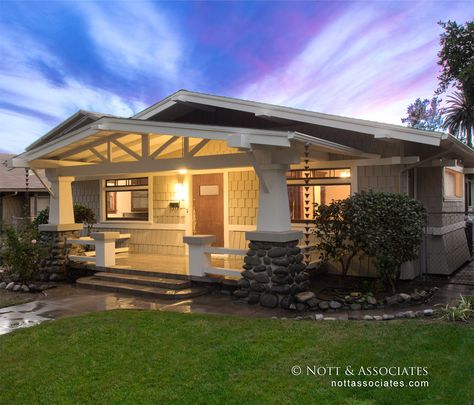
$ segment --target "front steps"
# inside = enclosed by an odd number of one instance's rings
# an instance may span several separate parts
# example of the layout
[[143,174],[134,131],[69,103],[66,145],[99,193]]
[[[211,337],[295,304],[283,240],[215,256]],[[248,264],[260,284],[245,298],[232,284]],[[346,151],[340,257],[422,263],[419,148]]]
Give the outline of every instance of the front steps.
[[163,274],[151,272],[145,270],[135,271],[131,270],[114,268],[113,271],[96,272],[92,277],[79,278],[76,283],[79,287],[111,292],[124,293],[149,298],[163,299],[172,300],[187,299],[203,295],[207,293],[207,289],[200,287],[193,287],[190,281],[182,278],[169,278],[173,275],[167,275],[163,278]]

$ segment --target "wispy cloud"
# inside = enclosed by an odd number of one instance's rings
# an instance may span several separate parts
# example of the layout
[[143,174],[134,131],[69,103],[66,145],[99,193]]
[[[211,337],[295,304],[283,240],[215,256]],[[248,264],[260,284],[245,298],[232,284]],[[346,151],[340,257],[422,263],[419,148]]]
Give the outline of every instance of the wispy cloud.
[[115,2],[111,8],[109,3],[77,2],[75,6],[83,13],[85,23],[88,28],[88,32],[98,57],[116,74],[126,79],[138,74],[143,80],[160,80],[170,87],[174,87],[187,81],[192,87],[192,80],[196,73],[186,68],[186,52],[184,42],[179,38],[178,23],[172,24],[172,16],[166,14],[155,5],[146,1],[134,2]]
[[[125,99],[108,90],[90,86],[66,75],[60,61],[39,43],[22,31],[14,31],[0,41],[0,53],[3,58],[3,63],[0,69],[0,96],[3,106],[0,110],[0,138],[3,142],[2,147],[10,151],[19,152],[31,142],[71,114],[80,109],[85,109],[124,116],[130,116],[144,108],[145,104],[133,99]],[[49,80],[43,73],[41,67],[46,67],[55,71],[58,76],[64,76],[63,80],[59,83]]]
[[352,7],[347,7],[314,38],[307,45],[297,56],[282,67],[269,73],[258,81],[251,82],[240,91],[238,97],[303,108],[342,115],[347,115],[399,124],[408,103],[417,97],[430,97],[436,87],[436,55],[438,48],[439,33],[436,26],[436,17],[420,21],[420,26],[413,28],[413,14],[424,12],[419,4],[396,11],[386,11],[374,8],[368,3],[359,3]]

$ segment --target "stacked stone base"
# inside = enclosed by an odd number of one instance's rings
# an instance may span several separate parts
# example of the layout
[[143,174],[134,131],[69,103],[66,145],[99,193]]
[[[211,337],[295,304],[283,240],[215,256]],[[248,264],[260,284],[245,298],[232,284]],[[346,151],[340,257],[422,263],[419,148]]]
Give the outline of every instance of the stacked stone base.
[[84,250],[82,246],[78,245],[72,245],[65,242],[70,238],[79,238],[81,230],[70,230],[66,231],[41,231],[40,242],[44,246],[46,253],[46,257],[40,262],[40,276],[43,281],[60,281],[68,279],[67,268],[67,257],[69,254],[74,255],[81,255]]
[[298,246],[298,240],[286,242],[272,242],[250,241],[249,249],[244,259],[242,277],[239,281],[239,288],[233,293],[236,297],[244,299],[250,304],[260,303],[263,307],[305,310],[307,305],[294,299],[297,294],[308,290],[310,286],[309,277],[301,250]]

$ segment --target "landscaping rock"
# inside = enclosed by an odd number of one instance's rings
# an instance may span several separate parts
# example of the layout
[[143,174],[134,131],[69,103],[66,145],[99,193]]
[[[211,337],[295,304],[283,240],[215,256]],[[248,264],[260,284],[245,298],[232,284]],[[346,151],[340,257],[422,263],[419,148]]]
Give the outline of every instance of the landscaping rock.
[[321,301],[318,305],[320,309],[325,310],[329,309],[329,302],[327,301]]
[[233,292],[234,296],[238,298],[244,298],[248,296],[249,295],[249,291],[244,289],[240,289]]
[[301,302],[305,302],[313,298],[315,298],[315,294],[313,292],[309,291],[305,291],[305,292],[298,293],[295,297],[297,301]]
[[405,312],[397,312],[395,315],[396,318],[405,318]]
[[424,312],[424,316],[432,316],[434,314],[434,310],[432,309],[426,309],[422,312]]
[[328,321],[335,321],[338,319],[334,317],[324,317],[323,320]]
[[385,320],[391,320],[395,319],[395,316],[390,314],[383,314],[382,319]]
[[1,284],[0,282],[0,289],[5,289],[7,285],[7,283],[6,282],[2,282]]
[[15,283],[13,282],[9,282],[6,287],[6,290],[12,290],[15,285]]
[[26,285],[22,285],[21,287],[21,291],[26,292],[30,292],[30,290],[28,286]]
[[333,300],[329,302],[329,307],[332,309],[338,309],[342,307],[342,304],[340,302]]
[[289,309],[291,304],[293,303],[293,297],[289,296],[291,295],[285,295],[287,296],[283,296],[280,301],[280,307],[284,309]]
[[21,287],[21,285],[19,284],[15,284],[12,289],[13,292],[17,292],[20,291]]
[[260,296],[261,294],[251,291],[248,296],[247,301],[250,304],[257,304],[260,300]]
[[300,312],[306,311],[308,308],[307,304],[305,303],[298,302],[296,305],[296,310]]
[[379,321],[383,320],[383,317],[378,315],[374,315],[373,318],[374,320]]
[[376,298],[372,296],[368,296],[366,300],[368,304],[372,305],[376,305],[377,303],[377,302]]
[[323,320],[324,318],[323,314],[316,314],[314,317],[315,320]]
[[374,320],[374,317],[369,315],[364,315],[363,318],[363,320]]
[[260,304],[265,307],[270,308],[274,308],[278,306],[278,296],[275,294],[269,293],[265,293],[260,296]]
[[399,293],[401,294],[398,294],[399,299],[398,297],[399,302],[407,302],[411,300],[411,296],[409,294],[403,293]]
[[314,297],[306,301],[306,304],[311,308],[318,308],[318,303],[319,305],[320,300]]
[[392,306],[398,304],[398,295],[394,295],[385,298],[387,305]]
[[361,310],[362,307],[361,304],[357,303],[352,303],[350,306],[351,310]]
[[417,301],[421,299],[422,297],[419,292],[416,291],[411,294],[411,299]]

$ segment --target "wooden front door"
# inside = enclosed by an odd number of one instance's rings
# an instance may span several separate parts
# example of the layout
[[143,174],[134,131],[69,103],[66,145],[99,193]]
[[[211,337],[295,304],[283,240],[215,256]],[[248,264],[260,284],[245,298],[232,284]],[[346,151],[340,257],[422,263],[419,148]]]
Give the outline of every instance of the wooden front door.
[[224,209],[223,186],[223,173],[215,174],[201,174],[192,176],[193,190],[193,234],[211,234],[216,236],[216,240],[214,246],[224,246]]

